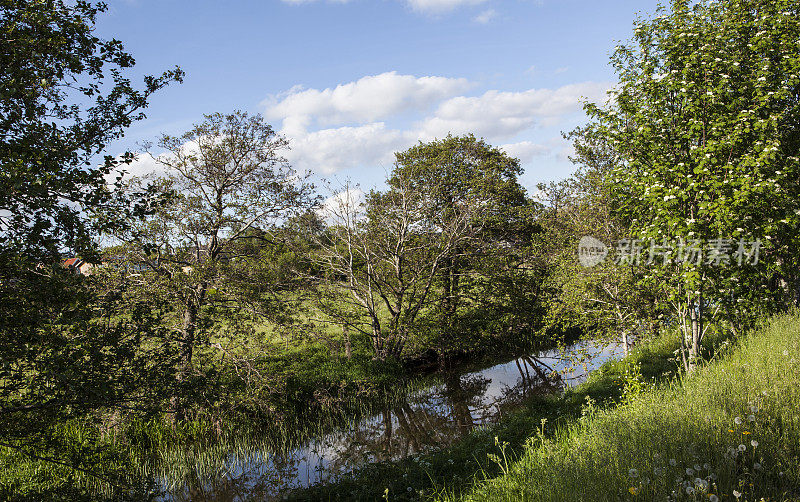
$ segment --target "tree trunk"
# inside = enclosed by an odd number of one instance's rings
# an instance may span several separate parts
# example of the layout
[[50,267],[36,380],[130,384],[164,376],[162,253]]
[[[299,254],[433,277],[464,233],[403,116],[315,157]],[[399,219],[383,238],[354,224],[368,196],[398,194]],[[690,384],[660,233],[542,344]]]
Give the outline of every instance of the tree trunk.
[[703,327],[702,322],[703,321],[702,296],[700,295],[690,302],[689,306],[690,310],[691,330],[691,345],[689,348],[689,372],[694,369],[700,356],[700,350],[702,339],[702,331]]
[[629,355],[629,339],[627,330],[623,330],[622,335],[622,340],[624,347],[624,353],[626,357]]
[[177,383],[176,395],[172,397],[172,405],[176,421],[181,421],[185,418],[186,402],[183,394],[187,391],[183,387],[189,377],[191,370],[196,333],[199,309],[203,306],[207,289],[207,285],[204,283],[197,287],[195,296],[187,298],[181,330],[180,352],[179,367],[176,379]]

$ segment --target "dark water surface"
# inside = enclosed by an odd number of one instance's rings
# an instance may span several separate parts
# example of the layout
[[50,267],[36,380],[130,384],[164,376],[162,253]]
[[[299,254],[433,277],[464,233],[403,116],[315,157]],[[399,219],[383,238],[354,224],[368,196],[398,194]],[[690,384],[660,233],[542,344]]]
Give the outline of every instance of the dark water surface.
[[[383,407],[382,411],[329,432],[308,438],[301,446],[282,452],[271,452],[268,448],[240,446],[221,453],[222,462],[213,462],[214,469],[192,468],[189,477],[195,481],[187,482],[187,473],[164,475],[161,482],[172,491],[167,500],[219,501],[264,500],[280,500],[282,494],[292,489],[332,481],[344,474],[372,462],[401,459],[413,455],[446,447],[476,428],[495,423],[521,405],[527,397],[536,394],[557,392],[583,381],[588,373],[612,358],[619,357],[623,349],[616,345],[603,346],[591,343],[578,343],[564,351],[552,350],[514,359],[479,370],[467,370],[443,374],[429,386],[413,392]],[[220,458],[220,451],[208,454]],[[201,453],[198,464],[204,463]],[[554,371],[560,376],[553,378]]]

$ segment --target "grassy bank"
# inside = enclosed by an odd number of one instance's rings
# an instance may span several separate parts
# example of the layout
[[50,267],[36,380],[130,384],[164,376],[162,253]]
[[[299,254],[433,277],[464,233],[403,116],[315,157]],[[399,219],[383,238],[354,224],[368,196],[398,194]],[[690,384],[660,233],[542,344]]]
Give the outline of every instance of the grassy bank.
[[478,483],[467,493],[459,494],[455,486],[438,495],[445,500],[490,500],[507,501],[530,500],[763,500],[800,500],[800,321],[796,315],[777,318],[766,328],[739,341],[720,358],[685,378],[651,389],[633,389],[619,406],[608,409],[584,408],[584,417],[561,425],[551,437],[534,436],[526,442],[524,453],[519,459],[507,462],[499,458],[501,476]]

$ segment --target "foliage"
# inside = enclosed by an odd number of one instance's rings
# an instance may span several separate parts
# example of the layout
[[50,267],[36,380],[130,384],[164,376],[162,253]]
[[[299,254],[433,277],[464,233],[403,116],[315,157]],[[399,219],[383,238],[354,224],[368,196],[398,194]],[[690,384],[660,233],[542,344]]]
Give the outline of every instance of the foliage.
[[[473,347],[472,339],[479,333],[504,333],[515,338],[535,331],[538,324],[540,269],[530,266],[530,255],[527,251],[533,237],[540,229],[534,220],[539,206],[528,198],[518,179],[522,169],[518,160],[472,135],[448,136],[444,139],[421,143],[396,154],[396,163],[388,181],[391,190],[403,188],[426,194],[427,213],[424,217],[433,228],[445,224],[469,208],[469,240],[456,245],[444,258],[437,275],[436,288],[437,300],[426,314],[425,330],[431,332],[441,356]],[[459,333],[471,333],[461,338]]]
[[[143,187],[144,180],[133,180],[127,189],[133,192],[145,191],[175,195],[119,236],[126,242],[124,259],[142,269],[138,293],[150,294],[156,288],[158,297],[169,302],[177,317],[175,325],[181,334],[179,339],[181,366],[177,379],[183,388],[181,395],[194,393],[208,375],[198,374],[192,377],[195,347],[206,341],[200,338],[214,325],[219,329],[252,333],[253,325],[267,318],[279,323],[288,315],[287,302],[281,295],[291,288],[293,277],[280,270],[281,262],[274,263],[269,249],[283,244],[273,239],[273,229],[278,222],[306,211],[314,206],[313,186],[295,172],[280,155],[287,145],[286,140],[276,134],[260,115],[251,116],[244,112],[237,111],[230,114],[212,114],[180,136],[163,135],[158,144],[165,152],[152,157],[166,171]],[[178,412],[183,415],[185,404],[175,403]],[[219,352],[227,353],[231,348],[219,345]],[[250,361],[230,361],[234,364],[250,365]]]
[[[636,239],[661,246],[671,240],[682,246],[657,258],[646,281],[662,290],[688,343],[687,368],[692,366],[709,318],[720,315],[739,331],[762,313],[780,307],[780,295],[792,296],[797,290],[798,187],[800,176],[797,123],[800,62],[795,48],[799,26],[796,2],[739,0],[695,3],[677,0],[655,18],[638,22],[631,44],[617,46],[612,61],[620,80],[608,107],[587,106],[587,111],[596,119],[599,132],[608,138],[621,160],[614,174],[616,204]],[[761,241],[760,260],[754,266],[749,243]],[[720,253],[696,251],[700,243],[714,243]],[[776,273],[786,288],[770,288]]]
[[[566,331],[577,328],[593,337],[605,337],[622,340],[626,348],[633,342],[633,336],[640,340],[651,334],[651,323],[664,315],[659,311],[658,290],[639,281],[645,274],[646,263],[623,263],[613,254],[614,246],[628,235],[630,227],[615,211],[615,188],[611,174],[621,161],[613,147],[594,125],[576,129],[564,137],[573,141],[575,153],[571,159],[579,168],[569,179],[538,187],[546,205],[539,219],[545,231],[535,239],[535,248],[544,259],[547,276],[545,287],[547,295],[547,308],[544,329]],[[598,240],[608,246],[609,254],[599,263],[588,266],[580,261],[576,244],[580,245],[581,239],[588,236]]]
[[[61,266],[62,252],[72,251],[97,262],[96,232],[126,224],[117,192],[108,189],[105,178],[113,167],[130,160],[130,154],[116,160],[106,156],[102,167],[93,166],[99,153],[132,123],[143,118],[149,96],[184,74],[178,69],[144,79],[143,89],[137,89],[123,73],[135,63],[118,40],[101,40],[93,34],[96,16],[106,9],[102,3],[52,1],[48,2],[3,1],[0,5],[0,223],[0,443],[14,464],[21,458],[35,458],[73,475],[104,479],[108,485],[123,485],[133,495],[137,481],[126,477],[124,468],[118,471],[90,441],[77,442],[59,428],[72,419],[104,423],[113,410],[140,413],[153,413],[165,385],[160,373],[172,363],[169,351],[152,350],[168,331],[161,324],[159,312],[137,303],[121,304],[117,291],[100,289]],[[28,491],[28,497],[41,499],[92,494],[42,487],[42,492]],[[21,496],[5,491],[4,497]]]

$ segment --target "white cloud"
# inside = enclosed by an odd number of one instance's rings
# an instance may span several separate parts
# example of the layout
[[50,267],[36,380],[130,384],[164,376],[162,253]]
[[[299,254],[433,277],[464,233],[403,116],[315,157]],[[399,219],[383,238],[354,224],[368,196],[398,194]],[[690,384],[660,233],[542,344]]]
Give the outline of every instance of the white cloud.
[[480,24],[486,24],[488,23],[497,16],[497,12],[493,9],[489,9],[482,12],[476,16],[473,20]]
[[308,127],[313,120],[320,125],[344,124],[354,122],[372,122],[402,112],[412,110],[423,110],[440,100],[466,90],[469,86],[468,80],[433,76],[415,77],[411,75],[400,75],[395,72],[388,72],[377,75],[366,76],[356,81],[338,85],[334,88],[319,89],[306,89],[296,86],[281,94],[270,96],[261,103],[266,107],[265,116],[269,119],[288,120],[291,128]]
[[420,125],[421,137],[426,139],[446,136],[448,133],[459,134],[471,132],[480,136],[495,138],[508,138],[534,126],[538,121],[552,125],[565,115],[581,111],[581,98],[597,101],[603,99],[610,84],[589,82],[566,85],[556,89],[532,89],[520,92],[513,92],[490,90],[480,96],[472,97],[461,96],[449,99],[440,105],[433,116],[426,119]]
[[327,175],[353,167],[368,165],[373,166],[383,164],[388,166],[393,160],[393,153],[401,149],[409,143],[409,134],[399,130],[387,129],[384,123],[377,122],[354,127],[344,127],[323,129],[318,131],[289,136],[291,149],[285,156],[298,171],[312,171]]
[[509,155],[518,159],[523,163],[530,162],[534,157],[548,155],[553,151],[549,146],[535,143],[527,141],[520,142],[502,145],[499,147]]
[[438,14],[448,12],[460,7],[465,6],[477,5],[485,2],[488,0],[407,0],[407,3],[416,11],[428,14]]
[[461,95],[470,85],[466,80],[441,77],[417,77],[390,72],[361,79],[323,90],[293,88],[265,100],[266,116],[273,120],[280,120],[280,132],[290,140],[291,150],[285,155],[298,171],[308,170],[327,175],[357,167],[383,167],[388,170],[394,159],[394,152],[403,150],[420,140],[425,141],[446,136],[472,133],[492,143],[510,142],[502,147],[525,164],[537,157],[562,158],[558,151],[563,145],[530,141],[530,133],[533,129],[561,126],[581,110],[581,98],[603,102],[608,84],[592,82],[576,83],[553,89],[544,88],[519,91],[489,90],[477,96]]

